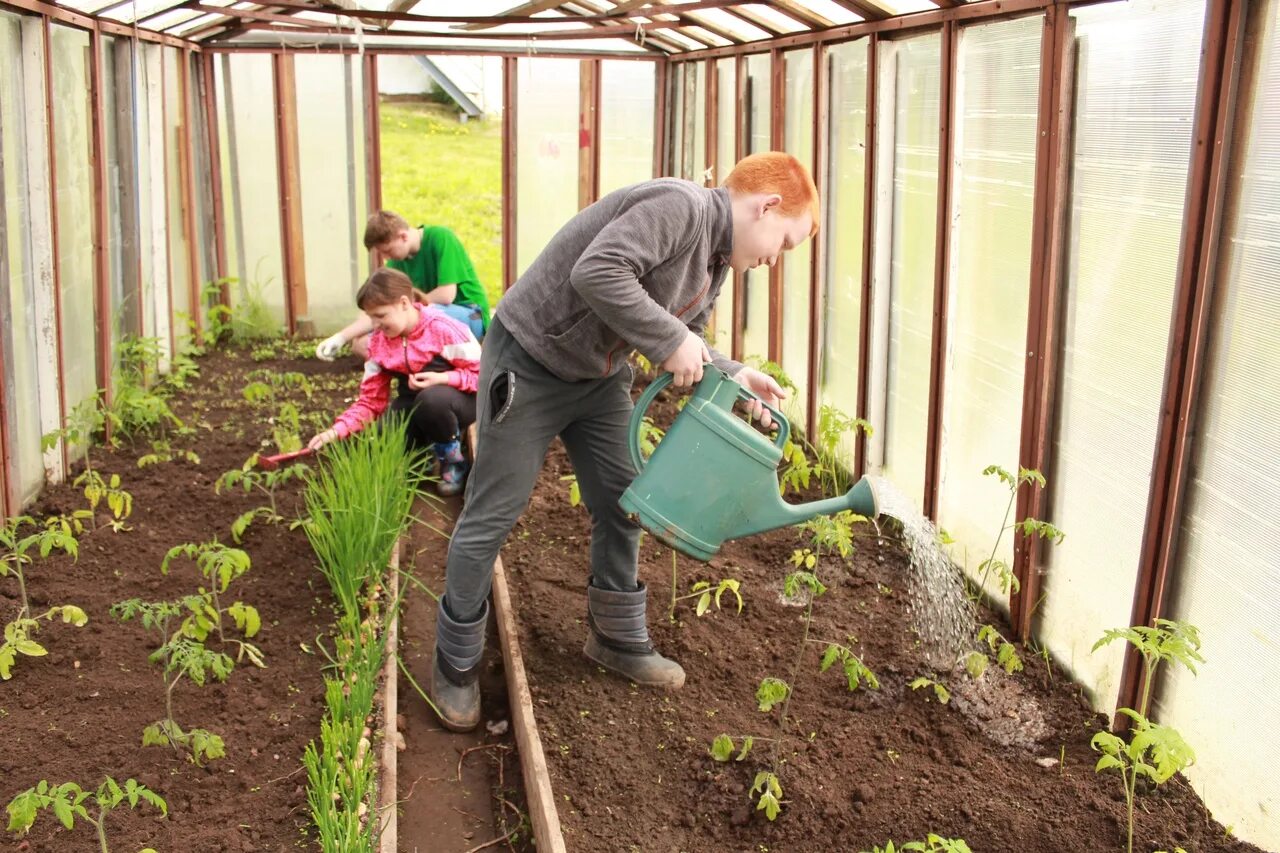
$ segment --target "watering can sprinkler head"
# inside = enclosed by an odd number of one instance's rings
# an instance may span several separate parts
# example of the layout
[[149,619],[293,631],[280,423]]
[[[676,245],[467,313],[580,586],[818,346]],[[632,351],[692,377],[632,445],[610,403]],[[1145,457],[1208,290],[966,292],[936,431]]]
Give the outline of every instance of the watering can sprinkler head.
[[637,402],[630,421],[630,451],[638,476],[620,498],[620,505],[655,537],[685,554],[706,562],[719,551],[723,541],[805,522],[820,514],[829,515],[848,510],[870,518],[878,514],[877,496],[871,482],[864,477],[845,495],[798,505],[785,503],[781,497],[777,469],[790,433],[789,421],[776,408],[766,405],[777,424],[777,433],[770,439],[732,411],[737,400],[760,400],[717,367],[706,365],[702,380],[647,462],[641,454],[640,436],[644,414],[660,392],[672,381],[671,373],[663,374],[650,384]]

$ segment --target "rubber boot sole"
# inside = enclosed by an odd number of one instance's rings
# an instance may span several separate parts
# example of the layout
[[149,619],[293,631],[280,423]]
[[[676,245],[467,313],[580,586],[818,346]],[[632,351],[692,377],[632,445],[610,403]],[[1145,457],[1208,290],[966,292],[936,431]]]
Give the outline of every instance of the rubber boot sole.
[[600,643],[590,630],[583,650],[586,657],[608,670],[642,686],[676,690],[680,689],[685,681],[685,672],[680,665],[655,653],[641,655],[619,652]]
[[478,680],[473,680],[470,685],[461,686],[454,684],[444,675],[437,664],[433,666],[432,679],[429,694],[436,707],[437,716],[446,730],[458,733],[470,732],[478,726],[481,717],[479,687]]

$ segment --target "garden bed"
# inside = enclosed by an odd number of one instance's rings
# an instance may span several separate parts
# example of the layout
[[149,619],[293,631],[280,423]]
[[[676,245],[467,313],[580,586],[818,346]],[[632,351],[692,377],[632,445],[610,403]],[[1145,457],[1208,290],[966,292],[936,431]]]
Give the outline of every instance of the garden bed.
[[[232,351],[213,353],[199,361],[200,374],[172,403],[175,413],[197,431],[192,436],[171,436],[172,446],[197,452],[199,465],[180,459],[139,468],[136,459],[152,450],[145,440],[113,451],[95,447],[91,458],[106,477],[117,473],[134,500],[128,531],[112,532],[104,506],[99,507],[97,528],[80,536],[78,560],[57,554],[28,568],[28,586],[34,610],[73,603],[88,613],[89,623],[79,628],[57,622],[41,628],[38,639],[50,652],[45,658],[18,657],[11,680],[0,683],[0,795],[4,802],[43,779],[95,788],[105,776],[136,779],[168,801],[167,820],[151,807],[120,808],[107,818],[107,835],[113,850],[249,851],[307,848],[311,831],[301,757],[306,744],[317,737],[325,707],[318,639],[327,637],[333,621],[332,598],[303,531],[288,526],[303,510],[298,479],[281,486],[275,497],[283,523],[252,522],[241,545],[253,561],[251,569],[232,583],[227,599],[241,599],[261,613],[262,628],[253,641],[261,650],[266,669],[240,662],[225,683],[180,684],[174,692],[174,717],[185,727],[205,728],[223,737],[227,756],[197,766],[168,746],[141,747],[143,727],[165,716],[160,667],[147,661],[159,641],[136,620],[123,623],[108,615],[112,604],[135,597],[151,601],[191,594],[203,581],[190,561],[175,561],[166,577],[160,565],[171,546],[219,539],[230,546],[230,525],[243,513],[265,502],[263,495],[234,488],[215,495],[215,482],[224,471],[237,469],[271,437],[270,408],[251,404],[241,395],[251,370],[306,372],[315,391],[308,401],[295,388],[287,394],[303,414],[302,436],[310,435],[307,412],[333,414],[358,381],[349,364],[333,365]],[[97,848],[92,827],[81,821],[67,832],[50,812],[42,812],[25,840],[5,835],[5,849],[48,851]],[[29,513],[37,517],[70,512],[86,505],[80,490],[64,484],[46,491]],[[8,619],[18,609],[16,583],[0,578],[0,611]]]
[[[926,664],[910,622],[905,552],[895,541],[865,538],[849,562],[826,556],[817,570],[828,589],[814,604],[811,638],[846,643],[879,678],[880,689],[849,691],[839,665],[820,673],[823,644],[807,645],[788,714],[791,720],[776,771],[783,789],[782,812],[770,823],[748,792],[758,771],[770,769],[780,712],[759,712],[755,692],[767,675],[789,680],[803,632],[805,607],[783,595],[792,552],[806,543],[791,529],[729,543],[709,565],[679,558],[680,594],[698,580],[739,579],[744,605],[739,615],[729,594],[699,618],[690,599],[679,602],[674,623],[668,622],[672,553],[646,535],[642,542],[640,576],[649,586],[649,623],[658,649],[683,664],[688,676],[683,690],[669,694],[635,687],[606,673],[583,656],[589,525],[584,508],[571,506],[564,477],[572,470],[558,441],[551,450],[530,504],[503,551],[533,701],[564,837],[569,851],[855,851],[937,835],[965,839],[973,851],[1036,853],[1123,850],[1127,817],[1119,776],[1095,773],[1090,739],[1106,722],[1061,671],[1022,648],[1026,669],[1010,677],[993,663],[977,683],[961,671],[938,676]],[[1135,850],[1251,851],[1208,817],[1199,799],[1180,776],[1138,797]],[[756,736],[754,749],[742,762],[712,760],[708,746],[721,733]],[[912,690],[911,681],[929,673],[951,687],[951,702],[941,705],[931,689]]]

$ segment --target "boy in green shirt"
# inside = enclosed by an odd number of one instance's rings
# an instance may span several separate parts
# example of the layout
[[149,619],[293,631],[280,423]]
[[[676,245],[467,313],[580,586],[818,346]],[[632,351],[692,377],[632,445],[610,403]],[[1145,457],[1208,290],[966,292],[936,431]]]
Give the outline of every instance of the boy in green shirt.
[[[482,339],[489,322],[489,308],[486,296],[464,247],[452,231],[442,226],[422,226],[411,229],[403,218],[393,212],[383,210],[370,214],[364,236],[365,248],[375,248],[388,259],[386,265],[405,273],[416,289],[423,293],[427,302],[470,328],[478,340]],[[367,316],[362,313],[357,319],[317,347],[317,357],[331,361],[345,344],[350,343],[353,353],[364,359],[367,355],[366,339],[373,326]]]

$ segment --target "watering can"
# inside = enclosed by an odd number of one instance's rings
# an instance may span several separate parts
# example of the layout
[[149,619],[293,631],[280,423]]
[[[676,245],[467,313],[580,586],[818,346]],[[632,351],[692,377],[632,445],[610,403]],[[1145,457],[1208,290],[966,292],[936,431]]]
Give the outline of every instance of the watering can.
[[660,541],[703,562],[715,555],[725,540],[799,524],[821,514],[834,514],[848,509],[867,517],[877,516],[877,500],[870,482],[864,477],[844,496],[795,505],[782,501],[777,470],[791,429],[787,420],[776,408],[766,405],[779,429],[771,440],[732,410],[736,401],[761,399],[719,369],[708,364],[693,393],[647,462],[642,457],[640,443],[642,424],[647,409],[673,378],[669,372],[658,377],[638,399],[629,423],[629,449],[638,476],[619,499],[622,509],[638,518],[640,524]]

